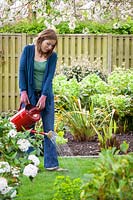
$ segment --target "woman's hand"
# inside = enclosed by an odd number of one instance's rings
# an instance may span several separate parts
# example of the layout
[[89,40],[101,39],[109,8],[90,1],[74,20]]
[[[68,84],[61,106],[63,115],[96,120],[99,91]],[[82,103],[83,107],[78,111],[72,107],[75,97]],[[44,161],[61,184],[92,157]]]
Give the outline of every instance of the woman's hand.
[[36,105],[39,109],[39,110],[43,110],[45,108],[46,100],[47,97],[43,95],[42,94],[38,101]]
[[25,105],[30,104],[30,102],[26,91],[22,91],[21,94],[20,101],[21,105],[23,102]]

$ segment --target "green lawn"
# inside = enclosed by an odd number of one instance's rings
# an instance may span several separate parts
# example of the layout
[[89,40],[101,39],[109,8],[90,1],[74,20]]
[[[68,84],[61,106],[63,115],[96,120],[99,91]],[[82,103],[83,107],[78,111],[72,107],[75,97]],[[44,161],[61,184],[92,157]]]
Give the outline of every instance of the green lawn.
[[60,167],[66,168],[69,170],[66,172],[58,172],[52,171],[54,172],[46,171],[43,167],[43,158],[41,157],[40,171],[36,177],[34,179],[32,183],[27,177],[23,177],[22,180],[22,184],[19,189],[19,192],[16,199],[15,197],[15,200],[52,200],[52,199],[54,192],[54,183],[56,176],[62,175],[66,176],[70,176],[72,178],[79,178],[77,177],[83,178],[83,175],[87,172],[88,168],[92,167],[93,163],[96,162],[96,158],[79,158],[72,157],[74,158],[64,157],[59,157]]

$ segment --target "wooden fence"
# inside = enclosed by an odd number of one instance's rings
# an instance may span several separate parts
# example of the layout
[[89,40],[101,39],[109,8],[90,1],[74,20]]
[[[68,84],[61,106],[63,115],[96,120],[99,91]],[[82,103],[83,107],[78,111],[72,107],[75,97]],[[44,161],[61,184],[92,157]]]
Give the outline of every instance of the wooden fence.
[[[96,58],[100,58],[102,60],[103,66],[109,72],[111,72],[115,66],[120,67],[124,61],[126,68],[133,68],[133,35],[114,35],[110,34],[106,35],[84,35],[80,34],[76,35],[70,35],[66,34],[64,35],[58,35],[58,46],[56,50],[58,54],[58,63],[57,68],[59,68],[62,61],[68,65],[72,65],[71,64],[72,59],[78,58],[82,58],[86,55],[92,63]],[[32,43],[34,37],[33,35],[19,34],[0,34],[0,112],[4,111],[8,111],[9,109],[13,110],[18,108],[19,101],[18,78],[18,69],[20,56],[23,48],[26,44]]]

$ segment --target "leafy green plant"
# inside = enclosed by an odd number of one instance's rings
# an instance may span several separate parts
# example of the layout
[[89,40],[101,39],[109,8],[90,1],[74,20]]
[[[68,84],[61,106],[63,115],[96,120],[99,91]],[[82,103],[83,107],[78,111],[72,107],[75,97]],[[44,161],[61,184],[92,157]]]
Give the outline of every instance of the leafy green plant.
[[30,24],[28,20],[23,20],[15,24],[11,25],[6,25],[0,29],[1,34],[2,32],[6,33],[4,32],[8,33],[6,32],[11,33],[25,33],[32,34],[36,34],[40,32],[44,29],[46,28],[42,19],[38,20],[36,20],[30,21]]
[[54,184],[54,188],[55,192],[53,200],[80,200],[80,192],[81,192],[80,188],[81,184],[81,180],[80,178],[72,179],[68,176],[57,176]]
[[106,119],[105,118],[101,124],[100,124],[98,128],[97,128],[92,124],[91,124],[95,131],[98,136],[99,144],[99,146],[100,150],[104,149],[113,148],[111,147],[116,147],[116,149],[119,149],[120,147],[120,143],[117,139],[115,134],[117,129],[117,127],[116,123],[113,119],[113,116],[114,112],[113,110],[111,114],[111,118],[109,124],[110,125],[104,124],[103,124]]
[[126,116],[127,115],[131,115],[132,117],[132,98],[128,95],[117,95],[119,96],[112,95],[108,93],[104,93],[106,94],[95,94],[90,97],[93,102],[95,108],[96,107],[103,108],[107,108],[110,113],[114,108],[115,110],[115,115],[117,118],[121,118]]
[[90,106],[90,110],[86,110],[84,107],[83,109],[81,103],[80,99],[74,98],[69,97],[68,99],[67,97],[65,98],[68,104],[69,105],[68,110],[63,109],[62,112],[63,118],[67,125],[70,129],[71,133],[74,136],[75,140],[79,141],[83,141],[92,139],[95,134],[91,126],[91,124],[94,120],[94,114],[93,105]]
[[66,76],[61,74],[62,75],[56,75],[54,79],[53,86],[54,91],[55,95],[66,96],[75,96],[75,97],[79,96],[79,85],[76,79],[74,78],[69,81],[67,81],[67,77]]
[[115,95],[133,95],[133,70],[129,69],[121,68],[115,68],[112,73],[108,76],[107,80],[109,85],[112,86],[112,93]]
[[92,168],[88,170],[87,174],[85,174],[84,178],[84,182],[82,186],[82,191],[80,196],[81,200],[98,200],[96,199],[105,200],[117,200],[117,199],[121,200],[125,200],[125,196],[127,200],[133,199],[132,198],[133,194],[132,190],[133,184],[132,180],[133,174],[132,167],[133,163],[132,154],[129,154],[125,156],[118,156],[119,151],[118,150],[117,152],[115,148],[112,149],[104,150],[100,153],[100,157],[99,159]]
[[95,74],[101,78],[101,79],[105,81],[107,77],[106,73],[103,69],[102,63],[100,58],[98,58],[94,61],[90,61],[87,56],[85,58],[85,56],[82,58],[79,57],[75,59],[72,59],[71,64],[71,66],[67,67],[65,63],[62,65],[61,70],[63,74],[67,76],[67,80],[69,80],[73,78],[77,78],[75,79],[79,82],[88,75],[91,74]]
[[120,146],[121,151],[126,154],[128,153],[129,145],[126,141],[123,141],[123,142]]
[[[55,26],[59,34],[81,34],[79,33],[92,34],[110,33],[117,34],[133,34],[133,20],[129,19],[125,20],[127,21],[122,21],[118,22],[115,20],[113,20],[108,22],[100,23],[99,21],[97,22],[92,20],[82,21],[77,20],[75,29],[73,29],[73,30],[69,28],[69,22],[67,21],[62,21],[58,24],[55,24]],[[2,33],[6,32],[11,33],[22,33],[36,34],[46,28],[44,21],[46,20],[51,24],[52,17],[51,19],[45,19],[41,17],[37,19],[32,19],[29,24],[29,22],[28,20],[24,20],[20,21],[15,24],[9,24],[2,27],[1,26],[0,32]],[[114,28],[114,24],[118,24],[120,25],[116,27],[118,28]],[[54,14],[57,15],[57,13],[55,14],[55,10],[53,10],[52,13],[54,12]]]
[[[22,173],[23,174],[27,176],[32,180],[36,175],[38,171],[38,169],[37,165],[39,165],[39,161],[35,154],[38,153],[38,148],[40,143],[39,139],[38,141],[28,136],[30,135],[29,131],[21,132],[17,132],[15,126],[10,122],[9,118],[4,118],[0,116],[0,199],[10,199],[16,196],[17,190],[20,185],[20,177],[22,177]],[[34,146],[34,152],[30,153],[28,153],[29,148]]]
[[86,76],[86,77],[82,79],[83,80],[79,82],[80,94],[80,96],[79,96],[82,102],[82,104],[84,107],[85,105],[88,110],[89,108],[90,102],[92,101],[91,99],[92,95],[104,93],[106,93],[110,91],[110,87],[108,86],[106,82],[105,82],[97,75],[93,73]]

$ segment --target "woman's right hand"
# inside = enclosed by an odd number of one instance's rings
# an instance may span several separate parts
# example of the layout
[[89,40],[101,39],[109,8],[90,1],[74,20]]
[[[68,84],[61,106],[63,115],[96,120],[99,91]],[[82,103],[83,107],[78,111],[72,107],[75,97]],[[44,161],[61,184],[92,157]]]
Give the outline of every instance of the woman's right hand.
[[23,102],[25,105],[30,104],[30,102],[26,91],[22,91],[21,94],[20,101],[21,105]]

